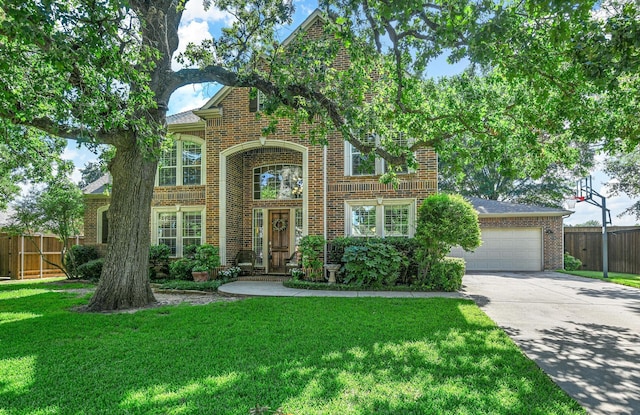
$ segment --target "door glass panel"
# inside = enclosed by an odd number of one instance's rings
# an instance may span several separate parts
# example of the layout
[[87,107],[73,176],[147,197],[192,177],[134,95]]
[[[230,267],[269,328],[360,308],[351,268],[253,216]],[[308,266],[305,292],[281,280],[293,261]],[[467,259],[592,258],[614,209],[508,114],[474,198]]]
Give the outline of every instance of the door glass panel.
[[256,255],[256,266],[264,266],[263,255],[264,240],[263,225],[263,211],[260,209],[254,209],[253,214],[253,250]]

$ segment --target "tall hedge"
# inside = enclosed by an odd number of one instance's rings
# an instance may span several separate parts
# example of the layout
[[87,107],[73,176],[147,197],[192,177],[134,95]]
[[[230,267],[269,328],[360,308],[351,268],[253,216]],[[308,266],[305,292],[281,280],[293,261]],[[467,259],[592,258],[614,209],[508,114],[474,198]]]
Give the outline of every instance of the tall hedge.
[[446,194],[435,194],[425,199],[418,211],[418,220],[416,234],[416,238],[420,244],[420,256],[426,271],[434,264],[442,260],[454,246],[459,246],[469,252],[481,245],[478,215],[472,205],[461,196]]

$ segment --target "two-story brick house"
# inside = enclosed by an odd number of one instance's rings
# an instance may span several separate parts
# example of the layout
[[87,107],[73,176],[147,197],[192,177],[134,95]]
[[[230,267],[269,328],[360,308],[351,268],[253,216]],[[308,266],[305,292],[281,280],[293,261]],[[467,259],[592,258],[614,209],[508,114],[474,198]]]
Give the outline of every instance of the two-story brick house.
[[[338,236],[414,236],[417,208],[424,198],[437,192],[437,156],[432,149],[419,149],[415,155],[420,167],[400,174],[397,187],[380,183],[379,178],[385,168],[384,159],[368,160],[339,135],[329,136],[327,146],[314,145],[292,133],[284,119],[275,134],[264,137],[261,133],[268,121],[255,116],[260,109],[260,95],[251,94],[248,88],[224,87],[201,108],[168,117],[169,130],[176,138],[175,144],[160,160],[152,205],[152,244],[164,243],[171,247],[173,255],[180,257],[186,245],[206,242],[220,247],[221,263],[230,264],[240,250],[252,249],[256,254],[258,265],[268,272],[283,272],[286,261],[293,253],[300,238],[308,234],[321,235],[330,240]],[[540,235],[542,260],[535,269],[562,267],[562,217],[557,210],[541,221],[527,222],[511,216],[504,223],[508,228],[533,227]],[[97,183],[86,192],[85,242],[99,244],[106,243],[108,198],[101,190],[104,183]],[[322,22],[315,12],[300,26],[309,32]],[[502,227],[492,216],[489,221],[492,227]]]

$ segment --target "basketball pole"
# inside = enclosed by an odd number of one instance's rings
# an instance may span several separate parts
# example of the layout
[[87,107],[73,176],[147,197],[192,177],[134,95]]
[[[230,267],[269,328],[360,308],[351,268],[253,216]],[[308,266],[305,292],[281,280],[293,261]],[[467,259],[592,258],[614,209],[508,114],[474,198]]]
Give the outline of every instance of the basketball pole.
[[[576,193],[574,198],[578,203],[584,201],[588,203],[601,208],[602,214],[602,254],[603,274],[603,278],[608,278],[608,245],[607,224],[611,224],[610,213],[606,206],[606,198],[593,189],[592,184],[592,177],[588,176],[576,182]],[[600,202],[593,199],[594,195],[600,198]]]

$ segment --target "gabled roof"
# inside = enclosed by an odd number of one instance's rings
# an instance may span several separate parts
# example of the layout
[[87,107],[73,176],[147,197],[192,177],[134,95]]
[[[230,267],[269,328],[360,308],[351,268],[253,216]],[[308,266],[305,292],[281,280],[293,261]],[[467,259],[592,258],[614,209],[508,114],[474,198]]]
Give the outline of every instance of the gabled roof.
[[107,185],[111,183],[111,176],[107,173],[106,173],[98,179],[91,183],[82,189],[83,194],[88,195],[104,195]]
[[193,109],[188,111],[186,111],[168,116],[166,117],[167,124],[171,125],[175,124],[196,123],[203,121],[201,118],[193,113]]
[[518,204],[506,202],[484,199],[473,197],[465,197],[473,206],[478,213],[480,217],[502,217],[551,216],[564,216],[572,214],[574,212],[563,209],[531,205]]
[[[291,42],[300,32],[305,30],[315,23],[317,20],[322,18],[322,12],[318,9],[316,9],[295,29],[292,32],[281,44],[285,46]],[[204,110],[218,106],[221,101],[225,98],[234,87],[224,86],[200,109]]]

